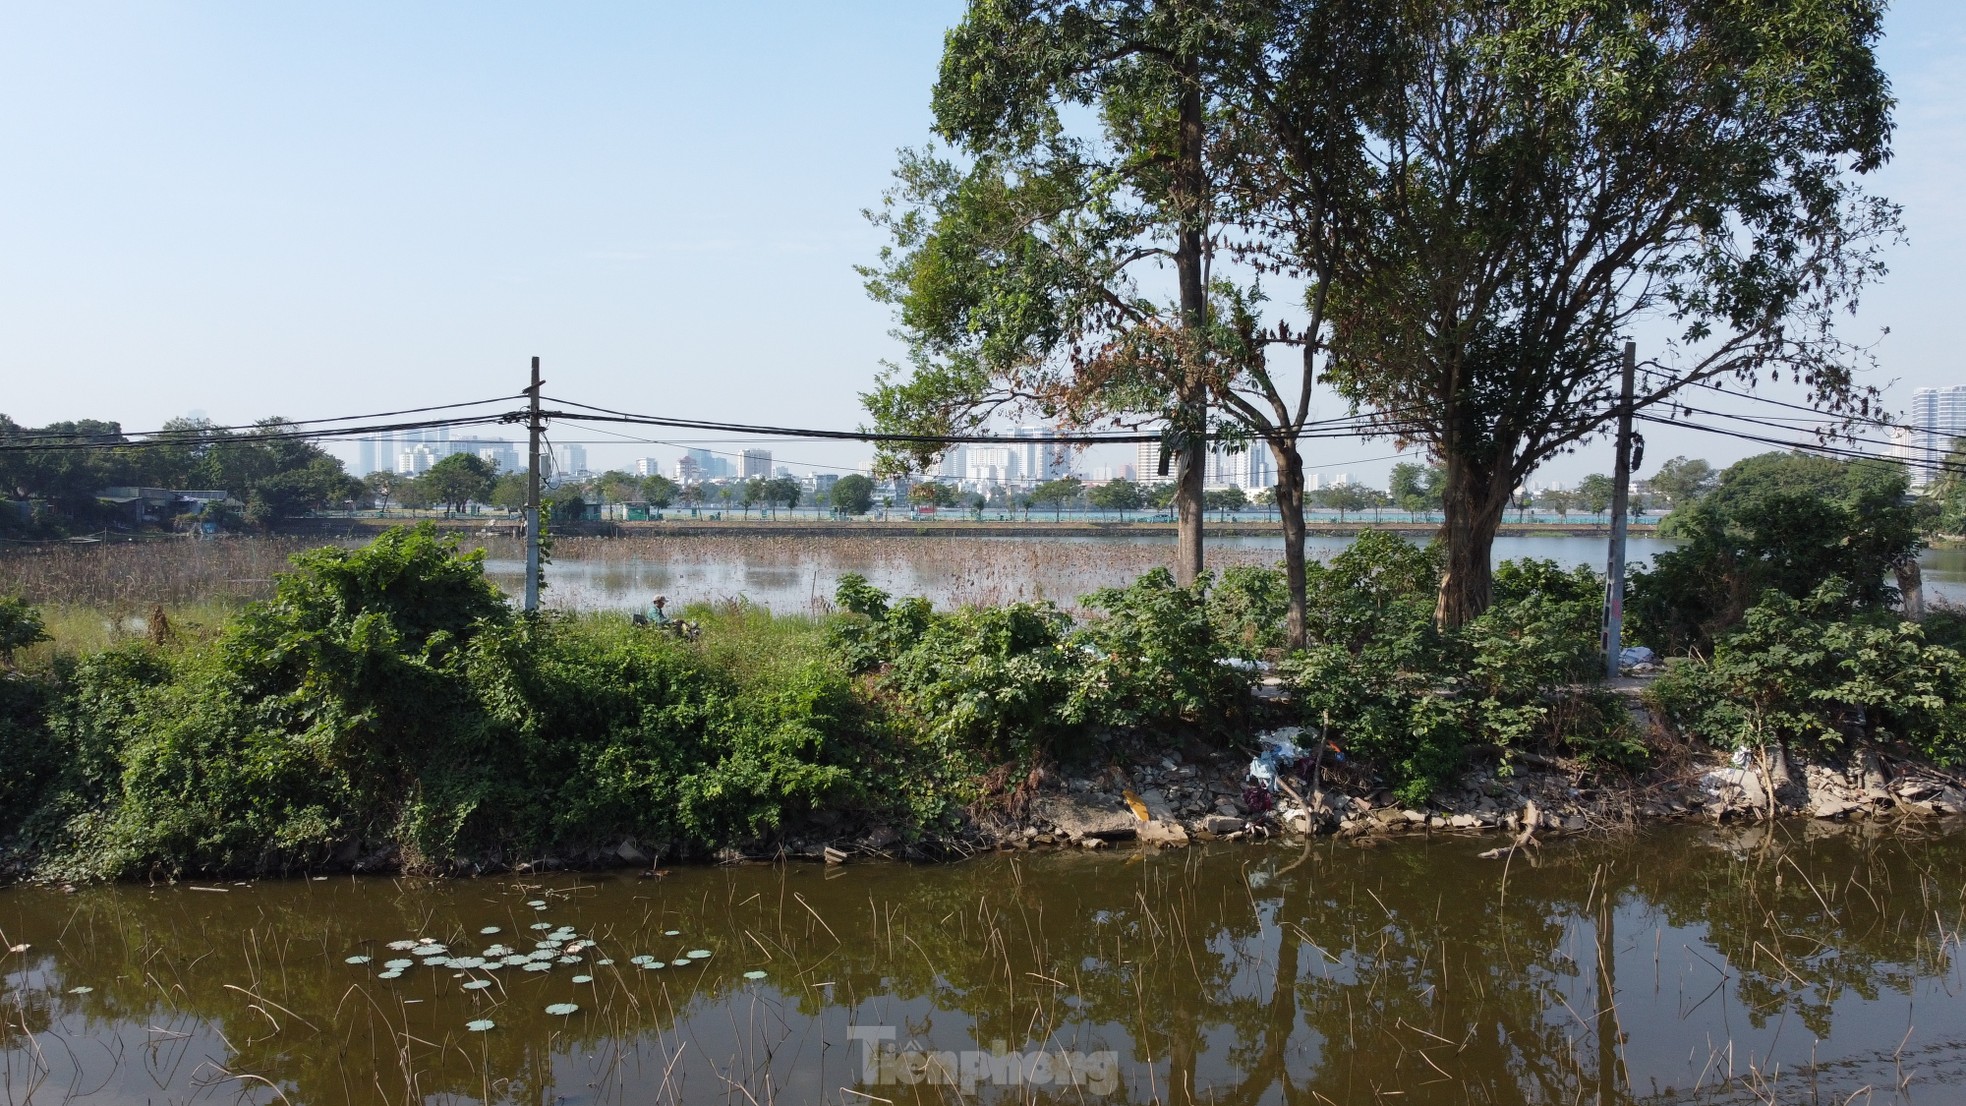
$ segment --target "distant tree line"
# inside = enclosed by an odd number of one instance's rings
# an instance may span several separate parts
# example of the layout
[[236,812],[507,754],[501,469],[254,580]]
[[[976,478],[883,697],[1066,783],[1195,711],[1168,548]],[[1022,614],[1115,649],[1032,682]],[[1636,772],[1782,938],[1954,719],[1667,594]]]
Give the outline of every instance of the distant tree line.
[[114,487],[225,491],[227,500],[206,506],[205,520],[264,529],[279,518],[352,502],[363,494],[362,483],[351,478],[340,462],[315,443],[296,436],[294,425],[280,418],[263,419],[248,429],[221,428],[204,419],[173,419],[161,433],[134,443],[114,421],[74,420],[27,428],[0,414],[0,490],[15,508],[0,513],[0,526],[43,532],[65,532],[106,526],[117,518],[114,508],[101,500],[103,490]]

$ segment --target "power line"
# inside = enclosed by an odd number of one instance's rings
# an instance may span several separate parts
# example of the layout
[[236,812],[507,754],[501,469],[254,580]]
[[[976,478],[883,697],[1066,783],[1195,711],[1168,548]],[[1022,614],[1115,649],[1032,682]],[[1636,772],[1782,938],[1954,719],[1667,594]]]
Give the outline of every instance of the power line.
[[[300,420],[278,418],[247,424],[229,426],[201,425],[150,431],[116,431],[127,437],[146,438],[164,438],[176,442],[197,441],[206,436],[248,431],[267,432],[267,422],[296,427],[362,420],[375,420],[436,411],[460,409],[510,401],[523,395],[495,397],[481,400],[380,412],[362,415]],[[24,438],[87,439],[99,437],[101,432],[87,431],[66,431],[52,432],[23,428],[21,434],[4,439],[10,441]],[[343,428],[349,433],[361,428]],[[294,436],[289,434],[279,434],[283,437]]]

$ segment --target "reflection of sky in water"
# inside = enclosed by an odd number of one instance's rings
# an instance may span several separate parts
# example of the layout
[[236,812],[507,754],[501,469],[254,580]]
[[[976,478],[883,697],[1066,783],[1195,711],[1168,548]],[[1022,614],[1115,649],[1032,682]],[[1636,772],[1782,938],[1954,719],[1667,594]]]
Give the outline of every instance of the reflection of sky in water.
[[[33,885],[0,890],[0,926],[23,951],[0,957],[0,1102],[547,1102],[693,1106],[739,1102],[1168,1102],[1171,1084],[1195,1102],[1637,1103],[1858,1103],[1951,1101],[1966,1069],[1966,1009],[1950,911],[1920,908],[1950,894],[1966,852],[1958,827],[1929,826],[1916,833],[1804,822],[1734,828],[1675,826],[1604,840],[1568,839],[1506,869],[1474,855],[1497,840],[1444,835],[1366,850],[1281,843],[1201,846],[1178,855],[990,854],[963,864],[673,866],[660,881],[593,873],[465,880],[270,880],[227,887],[110,885],[68,894]],[[951,1087],[861,1084],[853,1027],[887,1028],[919,1049],[1112,1049],[1122,1080],[1109,1094],[1047,1095],[1012,1086]],[[431,936],[466,954],[525,933],[535,916],[600,942],[590,959],[529,973],[415,964],[394,980],[377,976],[391,941]],[[630,956],[712,949],[701,964],[640,970]],[[477,1017],[495,1022],[483,1036],[463,1030]]]
[[[548,567],[546,601],[551,606],[585,610],[639,608],[660,592],[679,605],[730,600],[740,596],[781,613],[813,611],[829,600],[840,575],[857,572],[891,594],[927,596],[939,606],[1048,598],[1070,605],[1077,597],[1099,587],[1123,585],[1163,560],[1172,547],[1168,537],[995,538],[950,537],[852,540],[801,553],[761,545],[739,562],[706,555],[630,560],[559,560]],[[1551,536],[1497,538],[1494,556],[1497,561],[1529,557],[1603,569],[1607,548],[1603,537]],[[1928,597],[1966,604],[1966,547],[1928,550],[1922,559]],[[1209,539],[1211,566],[1273,563],[1281,554],[1281,538],[1239,536]],[[489,559],[487,571],[509,594],[518,592],[523,570],[516,559]],[[1627,555],[1636,564],[1672,544],[1657,538],[1633,537]],[[1314,538],[1307,544],[1311,557],[1329,558],[1350,544],[1346,539]]]

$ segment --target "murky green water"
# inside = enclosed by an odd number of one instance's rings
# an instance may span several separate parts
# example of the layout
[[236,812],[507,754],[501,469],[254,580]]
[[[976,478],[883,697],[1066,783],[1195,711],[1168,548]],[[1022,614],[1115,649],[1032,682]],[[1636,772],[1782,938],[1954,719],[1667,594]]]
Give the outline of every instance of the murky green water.
[[[0,960],[0,1084],[9,1103],[214,1101],[631,1103],[949,1101],[1316,1103],[1954,1102],[1966,1073],[1966,1008],[1957,956],[1966,835],[1794,825],[1742,832],[1676,828],[1617,843],[1554,843],[1505,863],[1475,858],[1492,840],[1448,838],[1362,849],[1330,842],[1201,848],[1160,855],[1000,855],[942,868],[873,864],[675,870],[661,880],[566,877],[445,882],[332,879],[255,884],[0,891],[5,943],[29,946]],[[434,938],[455,958],[479,958],[496,942],[530,955],[541,938],[557,942],[544,970],[422,964],[436,953],[390,950],[386,942]],[[390,958],[413,960],[396,979],[377,978]]]

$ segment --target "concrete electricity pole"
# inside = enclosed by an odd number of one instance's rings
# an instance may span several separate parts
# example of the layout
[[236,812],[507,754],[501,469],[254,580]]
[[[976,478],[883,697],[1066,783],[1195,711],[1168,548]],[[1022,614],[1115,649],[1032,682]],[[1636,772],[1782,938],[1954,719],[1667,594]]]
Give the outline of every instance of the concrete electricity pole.
[[1606,657],[1606,677],[1615,680],[1620,673],[1627,523],[1629,511],[1632,449],[1633,402],[1635,367],[1635,343],[1627,341],[1624,351],[1613,485],[1612,516],[1603,640]]
[[539,604],[541,475],[540,452],[542,429],[540,410],[541,390],[540,359],[535,355],[531,360],[531,382],[528,390],[529,404],[528,486],[525,513],[525,563],[524,610],[529,613],[536,612]]

